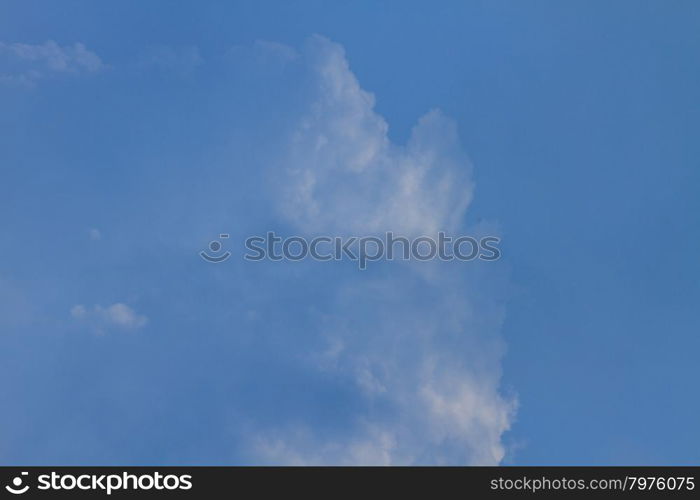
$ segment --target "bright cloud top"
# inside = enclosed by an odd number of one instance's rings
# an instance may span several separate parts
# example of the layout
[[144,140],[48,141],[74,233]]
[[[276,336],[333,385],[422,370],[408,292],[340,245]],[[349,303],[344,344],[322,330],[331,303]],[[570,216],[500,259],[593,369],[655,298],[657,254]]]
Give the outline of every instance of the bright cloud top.
[[350,70],[342,48],[320,37],[310,40],[305,59],[313,73],[317,92],[314,103],[294,134],[285,161],[287,166],[283,192],[283,213],[301,228],[310,232],[376,233],[389,230],[406,235],[430,234],[456,228],[472,198],[473,185],[470,179],[471,167],[460,147],[455,124],[435,109],[420,119],[405,147],[394,144],[387,137],[388,126],[384,118],[374,111],[374,96],[361,88],[355,76]]

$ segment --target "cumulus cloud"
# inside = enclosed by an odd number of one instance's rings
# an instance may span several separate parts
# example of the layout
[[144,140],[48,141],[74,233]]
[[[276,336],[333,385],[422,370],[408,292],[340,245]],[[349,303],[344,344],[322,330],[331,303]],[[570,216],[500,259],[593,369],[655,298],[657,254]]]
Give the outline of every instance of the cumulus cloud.
[[317,37],[312,40],[305,55],[314,74],[318,94],[311,108],[294,133],[286,158],[281,192],[283,201],[281,213],[301,228],[309,232],[327,232],[360,233],[394,231],[408,236],[454,229],[462,218],[472,197],[473,187],[470,177],[471,167],[460,147],[455,124],[436,109],[419,119],[406,146],[394,145],[387,137],[388,126],[384,118],[374,111],[374,96],[361,88],[355,76],[350,70],[342,48]]
[[0,42],[0,82],[24,85],[33,85],[41,79],[54,74],[70,74],[93,73],[104,68],[104,64],[99,56],[86,48],[81,42],[62,46],[51,39],[41,44],[33,44]]
[[[319,371],[351,379],[367,405],[355,415],[352,427],[332,436],[322,435],[302,423],[289,428],[265,429],[255,435],[252,445],[260,460],[271,463],[448,464],[497,464],[506,453],[502,440],[512,421],[516,406],[515,399],[500,394],[502,343],[499,334],[504,312],[498,300],[478,287],[486,278],[474,270],[449,263],[410,263],[385,263],[395,267],[384,277],[354,276],[333,281],[334,302],[320,316],[316,326],[327,342],[327,350],[310,356]],[[388,123],[374,109],[374,96],[361,88],[347,61],[342,47],[321,37],[312,38],[299,58],[311,74],[313,100],[290,136],[276,171],[278,213],[302,234],[365,235],[388,231],[408,236],[461,230],[474,190],[469,161],[462,150],[454,122],[433,109],[418,121],[406,145],[393,144],[387,136]]]
[[146,325],[148,321],[147,317],[137,313],[127,305],[122,303],[117,303],[104,307],[100,305],[96,305],[91,308],[78,304],[71,308],[70,313],[75,320],[90,327],[98,333],[103,333],[107,330],[113,329],[124,330],[136,330]]

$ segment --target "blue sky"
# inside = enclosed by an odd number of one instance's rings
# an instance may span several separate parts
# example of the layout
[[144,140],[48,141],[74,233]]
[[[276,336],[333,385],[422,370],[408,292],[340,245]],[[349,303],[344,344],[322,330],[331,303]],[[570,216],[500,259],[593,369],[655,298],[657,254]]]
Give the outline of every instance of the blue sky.
[[[358,2],[330,7],[327,2],[124,2],[108,6],[85,2],[2,2],[0,10],[0,384],[0,452],[0,463],[180,464],[323,463],[683,464],[699,462],[699,381],[700,227],[700,95],[700,8],[695,2]],[[360,273],[353,263],[248,263],[241,259],[242,239],[271,229],[287,235],[398,229],[412,234],[437,228],[501,235],[503,258],[497,262],[422,266],[383,261]],[[230,233],[231,260],[219,265],[204,263],[196,254],[221,232]],[[429,173],[406,198],[393,188],[426,165]],[[302,180],[310,176],[317,182],[308,198]],[[433,179],[451,179],[444,191]]]

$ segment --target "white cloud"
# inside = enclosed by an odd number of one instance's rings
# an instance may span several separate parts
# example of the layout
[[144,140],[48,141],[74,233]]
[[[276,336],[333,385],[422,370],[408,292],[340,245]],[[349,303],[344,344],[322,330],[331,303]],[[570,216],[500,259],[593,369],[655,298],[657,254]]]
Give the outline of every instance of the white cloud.
[[33,44],[0,42],[0,82],[31,86],[41,79],[53,74],[69,74],[92,73],[99,71],[105,67],[99,56],[85,47],[82,43],[61,46],[51,39],[42,44]]
[[455,229],[472,197],[473,187],[470,177],[471,167],[460,147],[455,124],[436,109],[419,120],[406,147],[391,143],[387,136],[388,126],[385,120],[374,111],[374,96],[361,88],[355,76],[350,70],[342,47],[315,36],[305,54],[315,75],[317,98],[295,132],[284,160],[285,165],[279,188],[284,201],[281,214],[309,233],[332,232],[363,234],[390,230],[408,236]]
[[73,306],[70,311],[72,317],[77,321],[90,327],[97,333],[103,333],[108,329],[135,330],[141,328],[147,324],[148,320],[146,316],[138,314],[130,307],[122,303],[116,303],[105,307],[98,305],[93,306],[91,309],[81,304]]
[[[497,300],[479,288],[482,283],[500,279],[489,275],[484,277],[466,263],[414,263],[393,263],[390,277],[370,279],[364,276],[334,281],[335,304],[322,314],[318,328],[329,344],[327,351],[311,357],[320,370],[351,378],[367,402],[365,410],[357,412],[354,427],[329,439],[300,424],[287,429],[265,429],[255,436],[252,445],[259,459],[269,463],[452,464],[497,464],[507,452],[501,439],[510,426],[516,407],[515,399],[503,397],[499,389],[503,346],[499,334],[504,312]],[[390,142],[387,122],[374,111],[374,97],[360,87],[340,46],[320,37],[313,37],[299,58],[312,74],[314,100],[292,134],[277,169],[278,212],[303,234],[362,235],[388,231],[407,236],[459,231],[474,190],[470,165],[460,146],[455,124],[438,111],[431,111],[418,121],[406,146]]]

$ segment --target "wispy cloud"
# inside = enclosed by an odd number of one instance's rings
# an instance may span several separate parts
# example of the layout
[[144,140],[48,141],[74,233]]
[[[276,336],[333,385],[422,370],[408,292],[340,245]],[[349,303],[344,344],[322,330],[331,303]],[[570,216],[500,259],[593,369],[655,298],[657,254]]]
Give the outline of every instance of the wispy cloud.
[[105,67],[100,57],[80,43],[62,46],[51,39],[41,44],[12,43],[0,42],[0,82],[23,85],[33,85],[42,79],[54,74],[70,74],[93,73],[99,71]]
[[97,241],[101,240],[102,236],[101,232],[99,229],[95,228],[91,228],[88,232],[89,238],[93,241]]
[[89,327],[97,333],[101,334],[113,329],[122,330],[136,330],[143,327],[147,324],[148,320],[146,316],[136,313],[132,308],[125,304],[121,303],[117,303],[104,307],[100,305],[96,305],[91,308],[79,304],[71,308],[70,313],[73,318],[80,323]]

